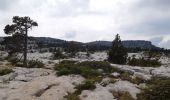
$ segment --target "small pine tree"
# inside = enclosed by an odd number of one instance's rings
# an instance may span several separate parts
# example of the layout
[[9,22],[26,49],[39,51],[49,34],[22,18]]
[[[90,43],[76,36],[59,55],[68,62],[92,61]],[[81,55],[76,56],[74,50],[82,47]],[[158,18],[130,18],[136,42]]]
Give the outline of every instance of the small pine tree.
[[119,64],[125,64],[126,62],[127,57],[127,53],[126,49],[122,44],[119,34],[117,34],[114,40],[113,40],[111,49],[110,49],[108,54],[109,56],[108,57],[108,61],[112,63]]

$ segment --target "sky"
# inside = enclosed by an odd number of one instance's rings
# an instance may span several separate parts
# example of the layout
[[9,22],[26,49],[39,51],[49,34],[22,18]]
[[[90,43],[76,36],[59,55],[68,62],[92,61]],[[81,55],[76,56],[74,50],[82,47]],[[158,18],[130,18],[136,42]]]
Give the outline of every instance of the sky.
[[117,33],[120,34],[122,40],[147,40],[152,41],[153,44],[157,46],[166,48],[170,48],[170,0],[0,0],[0,36],[6,36],[3,31],[4,27],[8,24],[12,24],[12,16],[28,16],[32,19],[38,23],[38,27],[35,27],[30,30],[29,33],[30,36],[39,36],[57,38],[61,39],[78,41],[82,42],[86,42],[100,40],[112,41]]

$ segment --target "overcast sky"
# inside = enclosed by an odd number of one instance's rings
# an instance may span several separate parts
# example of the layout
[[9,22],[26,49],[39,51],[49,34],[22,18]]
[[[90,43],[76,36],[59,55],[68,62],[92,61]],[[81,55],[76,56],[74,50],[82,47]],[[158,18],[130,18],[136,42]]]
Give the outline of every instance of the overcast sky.
[[11,24],[13,16],[30,16],[34,20],[38,22],[39,26],[34,28],[30,32],[29,30],[29,35],[34,36],[43,36],[56,38],[68,40],[72,40],[84,42],[99,40],[109,40],[109,41],[114,39],[115,34],[119,33],[123,40],[151,40],[155,45],[167,48],[170,48],[170,0],[0,0],[0,36],[5,36],[3,30],[6,24]]

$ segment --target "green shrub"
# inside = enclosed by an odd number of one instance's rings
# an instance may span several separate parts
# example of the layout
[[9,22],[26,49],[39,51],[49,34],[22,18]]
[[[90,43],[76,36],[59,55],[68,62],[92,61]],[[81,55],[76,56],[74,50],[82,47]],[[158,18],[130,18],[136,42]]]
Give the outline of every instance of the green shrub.
[[120,77],[123,81],[124,80],[131,81],[132,79],[130,76],[130,74],[126,72],[125,72],[121,74]]
[[118,100],[135,100],[130,94],[129,92],[121,91],[113,91],[112,93],[115,98],[118,98]]
[[76,64],[60,64],[62,65],[57,65],[57,68],[54,69],[57,69],[58,73],[57,71],[57,75],[61,76],[62,75],[77,74],[84,76],[85,78],[96,77],[100,75],[101,74],[97,71],[91,68],[83,66],[80,66]]
[[158,60],[154,59],[145,59],[143,58],[137,59],[133,57],[132,60],[130,57],[128,60],[128,65],[135,66],[149,67],[157,67],[161,66],[161,64]]
[[56,59],[64,59],[65,57],[65,55],[63,55],[62,51],[58,49],[53,53],[53,58]]
[[24,67],[24,66],[23,62],[17,62],[15,65],[15,66],[20,67]]
[[69,94],[63,97],[67,99],[65,100],[80,100],[79,96],[75,93],[67,93]]
[[68,60],[64,60],[59,63],[61,64],[74,64],[78,61]]
[[96,88],[95,83],[95,81],[93,80],[86,79],[88,80],[83,81],[83,83],[79,85],[76,86],[77,91],[76,92],[80,94],[82,92],[80,91],[87,90],[92,90]]
[[137,84],[144,83],[145,81],[144,80],[137,77],[132,78],[131,76],[130,78],[130,73],[129,75],[126,71],[125,73],[122,73],[120,77],[122,80],[126,80],[132,83]]
[[111,72],[112,68],[112,65],[111,67],[110,63],[103,61],[86,61],[79,63],[80,66],[84,66],[89,67],[96,70],[99,69],[103,69],[105,73],[106,72]]
[[63,61],[58,64],[56,64],[54,69],[57,70],[57,75],[61,76],[62,75],[77,74],[81,75],[86,78],[90,79],[91,78],[99,80],[98,79],[97,77],[102,76],[102,72],[98,71],[98,69],[102,69],[104,72],[105,73],[111,73],[109,72],[113,71],[113,69],[111,65],[107,62],[97,61],[91,61],[93,62],[88,61],[77,63],[74,61]]
[[101,76],[102,73],[98,72],[98,71],[91,68],[86,67],[82,67],[81,70],[82,71],[81,75],[86,78],[91,79],[98,79],[95,77]]
[[71,73],[69,69],[65,68],[63,68],[57,72],[58,77],[59,76],[64,75],[69,75]]
[[41,61],[35,60],[31,60],[30,62],[29,60],[27,67],[30,68],[44,68],[45,67],[43,63]]
[[7,68],[3,67],[5,68],[0,68],[0,76],[8,74],[12,72],[13,70],[11,68]]
[[170,80],[155,80],[153,81],[148,84],[148,88],[143,89],[141,93],[139,94],[138,95],[138,100],[170,100]]

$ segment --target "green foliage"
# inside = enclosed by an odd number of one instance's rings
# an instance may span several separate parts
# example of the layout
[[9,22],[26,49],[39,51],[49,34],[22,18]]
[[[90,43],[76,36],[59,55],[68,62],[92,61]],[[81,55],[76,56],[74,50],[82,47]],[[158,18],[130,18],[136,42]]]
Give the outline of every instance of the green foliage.
[[72,41],[70,43],[69,41],[66,52],[70,53],[70,57],[74,57],[79,50],[80,50],[79,43]]
[[108,62],[98,61],[86,61],[78,63],[75,63],[75,61],[63,61],[59,64],[56,64],[55,66],[55,70],[57,70],[57,75],[61,76],[62,75],[77,74],[81,75],[86,78],[90,79],[94,79],[99,81],[101,79],[97,77],[102,76],[102,72],[98,71],[98,69],[100,69],[104,71],[104,73],[110,73],[112,70],[113,72],[112,67]]
[[[0,76],[8,74],[12,72],[13,70],[11,68],[7,68],[3,67],[5,68],[0,68]],[[1,65],[1,67],[2,67],[2,66]]]
[[82,92],[80,91],[87,90],[92,90],[96,88],[95,83],[95,81],[90,79],[86,79],[88,80],[83,81],[83,83],[76,86],[77,91],[75,92],[80,94]]
[[159,58],[163,55],[162,54],[159,50],[159,52],[150,51],[146,51],[143,53],[145,57],[152,58],[161,59]]
[[58,70],[57,75],[61,76],[62,75],[77,74],[84,76],[85,78],[96,77],[100,75],[102,73],[100,73],[93,69],[88,67],[82,66],[80,66],[76,64],[60,64],[62,65],[57,65],[57,68],[56,69]]
[[152,81],[149,85],[148,83],[148,88],[146,88],[143,90],[142,91],[139,95],[138,93],[138,100],[169,100],[170,98],[170,80],[156,80]]
[[111,72],[112,68],[112,65],[111,67],[110,63],[103,61],[85,61],[78,64],[81,66],[84,66],[89,67],[96,70],[99,69],[103,69],[105,73],[106,72],[108,72],[106,73]]
[[95,80],[89,79],[85,79],[87,80],[83,81],[83,83],[76,86],[75,89],[78,89],[73,93],[67,93],[69,94],[64,97],[65,98],[68,100],[80,100],[79,96],[77,95],[80,95],[83,90],[94,90],[96,88],[95,84]]
[[53,54],[53,58],[56,59],[64,59],[65,57],[60,49],[59,49],[55,50],[55,52]]
[[123,47],[121,40],[119,35],[117,34],[113,42],[112,41],[112,46],[110,50],[109,51],[108,56],[109,54],[108,60],[109,62],[117,64],[125,64],[126,62],[127,56],[127,52],[125,47]]
[[78,61],[68,60],[63,60],[59,63],[62,64],[74,64]]
[[[29,29],[32,29],[32,27],[37,26],[38,26],[37,22],[33,21],[30,17],[26,16],[24,17],[14,16],[12,20],[13,23],[10,25],[6,25],[4,29],[4,33],[8,35],[12,35],[12,41],[8,39],[5,39],[6,43],[5,41],[6,47],[11,47],[7,49],[11,50],[10,51],[10,53],[8,54],[15,52],[19,52],[24,51],[24,64],[25,66],[27,62],[26,62],[27,57],[26,53],[27,55],[27,44],[28,36],[27,34]],[[24,50],[23,48],[24,45]]]
[[133,77],[133,78],[130,76],[131,75],[126,72],[125,72],[121,74],[120,77],[122,80],[126,80],[132,83],[137,84],[144,83],[145,81],[144,80],[137,77]]
[[24,67],[24,64],[21,62],[17,62],[15,65],[15,66],[20,67]]
[[126,80],[130,81],[132,78],[129,76],[131,75],[126,72],[125,72],[121,74],[120,77],[122,80]]
[[149,67],[157,67],[161,66],[161,64],[158,60],[154,59],[147,59],[141,58],[137,59],[134,57],[130,58],[128,58],[128,65],[135,66]]
[[29,60],[27,67],[30,68],[41,68],[45,67],[43,63],[41,61],[35,60],[31,60],[30,62]]
[[121,91],[113,91],[112,93],[114,97],[118,98],[118,100],[135,100],[130,94],[129,92]]
[[63,97],[66,98],[68,100],[80,100],[79,96],[75,93],[67,93],[69,94]]

